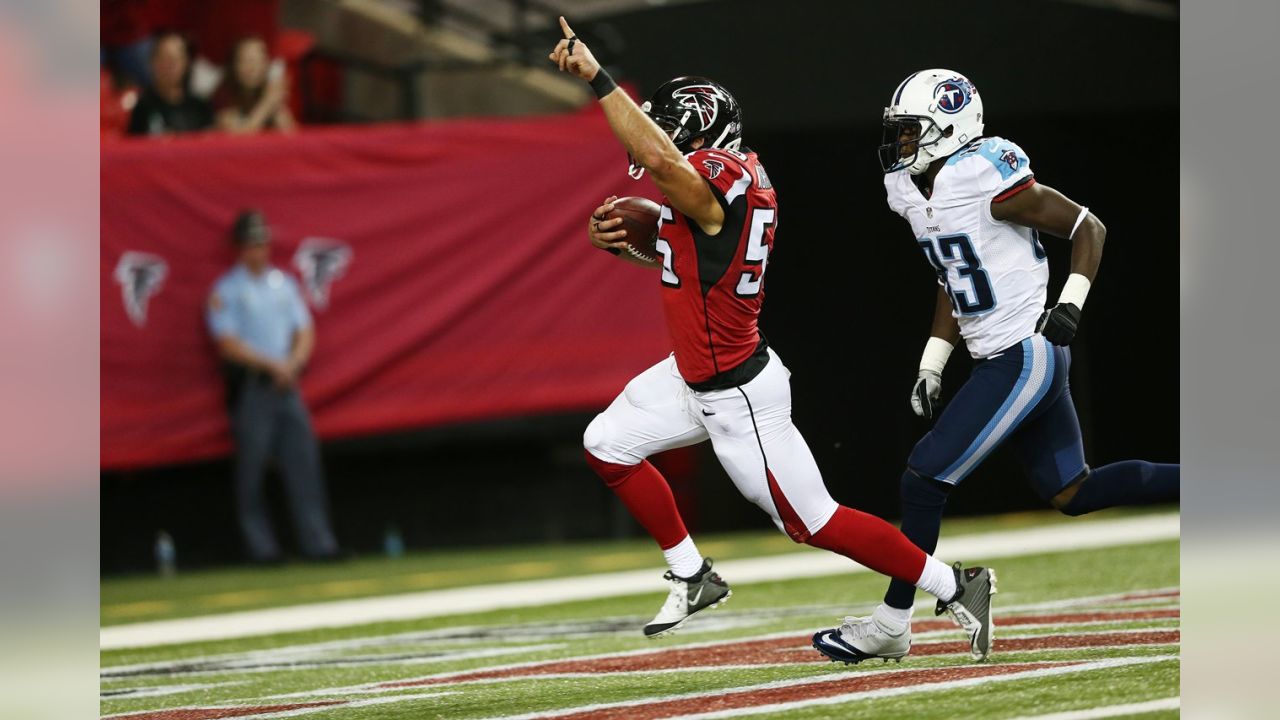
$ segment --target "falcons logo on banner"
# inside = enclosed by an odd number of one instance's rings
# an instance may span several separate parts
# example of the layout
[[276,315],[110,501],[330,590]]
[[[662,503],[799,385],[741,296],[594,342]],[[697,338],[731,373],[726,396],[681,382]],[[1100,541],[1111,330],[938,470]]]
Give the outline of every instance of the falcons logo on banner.
[[158,293],[168,273],[168,266],[164,259],[156,255],[142,252],[127,251],[121,255],[114,271],[114,278],[121,286],[125,311],[131,322],[138,327],[143,327],[146,322],[147,311],[150,298]]
[[727,98],[715,87],[707,85],[695,85],[681,89],[673,94],[673,98],[679,102],[681,106],[696,112],[701,123],[700,130],[707,130],[715,121],[718,116],[720,101]]
[[313,306],[317,308],[326,308],[331,284],[345,274],[353,255],[351,247],[340,241],[326,238],[308,237],[301,242],[293,258],[293,263],[302,278],[306,292]]

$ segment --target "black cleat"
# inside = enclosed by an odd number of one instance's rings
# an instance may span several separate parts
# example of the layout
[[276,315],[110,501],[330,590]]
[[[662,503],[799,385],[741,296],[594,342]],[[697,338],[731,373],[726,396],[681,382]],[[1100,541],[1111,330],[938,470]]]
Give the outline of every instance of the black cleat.
[[994,637],[994,631],[990,596],[997,593],[995,570],[981,567],[962,568],[958,562],[953,565],[958,589],[956,596],[946,603],[938,600],[934,614],[940,615],[946,612],[965,630],[969,637],[972,658],[979,662],[986,660],[991,653]]

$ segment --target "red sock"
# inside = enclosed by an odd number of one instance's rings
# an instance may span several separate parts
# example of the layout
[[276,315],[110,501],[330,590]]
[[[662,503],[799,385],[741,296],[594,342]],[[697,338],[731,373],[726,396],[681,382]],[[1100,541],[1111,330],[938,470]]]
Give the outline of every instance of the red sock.
[[914,585],[918,582],[926,562],[927,555],[896,528],[878,517],[841,505],[824,527],[807,541],[810,545],[841,554],[873,570]]
[[681,518],[670,487],[659,471],[647,460],[632,466],[611,463],[598,459],[588,451],[585,455],[588,464],[605,482],[625,504],[633,517],[645,528],[664,551],[676,546],[689,535]]

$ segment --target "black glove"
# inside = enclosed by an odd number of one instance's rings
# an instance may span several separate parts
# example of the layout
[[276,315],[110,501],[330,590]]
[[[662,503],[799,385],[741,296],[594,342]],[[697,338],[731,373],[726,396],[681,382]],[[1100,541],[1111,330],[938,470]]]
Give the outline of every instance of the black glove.
[[1069,345],[1073,340],[1077,331],[1082,314],[1081,310],[1074,303],[1059,303],[1045,311],[1038,320],[1036,330],[1054,345],[1063,346]]

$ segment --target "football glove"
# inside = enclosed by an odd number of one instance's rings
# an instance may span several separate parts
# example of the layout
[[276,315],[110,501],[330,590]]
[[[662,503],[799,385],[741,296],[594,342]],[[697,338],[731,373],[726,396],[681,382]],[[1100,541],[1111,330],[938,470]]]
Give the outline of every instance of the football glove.
[[941,375],[931,370],[921,369],[913,389],[910,401],[915,414],[926,419],[931,419],[941,406],[939,400],[941,392]]
[[1081,310],[1076,304],[1069,302],[1060,302],[1042,313],[1035,330],[1051,343],[1058,346],[1066,346],[1072,342],[1076,334],[1082,314]]

